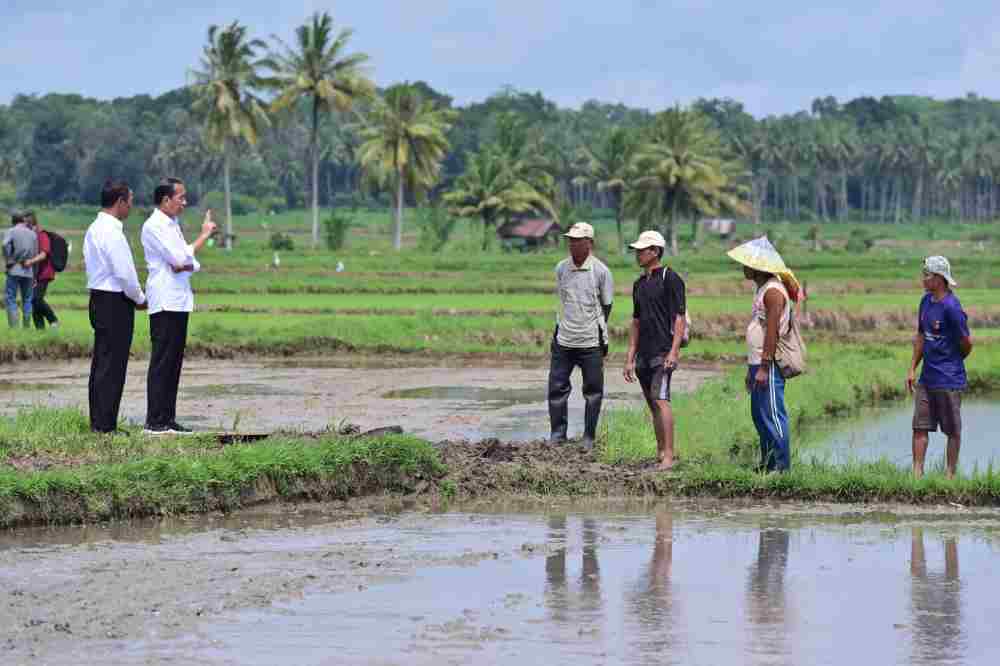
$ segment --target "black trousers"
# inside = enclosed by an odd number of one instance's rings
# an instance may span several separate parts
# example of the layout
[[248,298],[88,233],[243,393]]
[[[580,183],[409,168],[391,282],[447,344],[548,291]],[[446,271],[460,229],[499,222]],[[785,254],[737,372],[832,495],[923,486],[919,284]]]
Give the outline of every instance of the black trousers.
[[146,425],[152,427],[169,425],[175,422],[177,395],[186,342],[189,313],[161,311],[150,316],[151,356],[147,379],[147,410]]
[[45,299],[45,297],[50,281],[37,281],[33,290],[32,307],[32,317],[36,328],[41,330],[45,328],[47,322],[50,324],[58,322],[58,320],[53,310]]
[[122,293],[90,290],[89,317],[94,333],[94,341],[90,374],[88,385],[90,424],[92,430],[100,432],[111,432],[116,429],[134,329],[135,304]]
[[583,393],[585,401],[585,413],[584,436],[592,439],[596,437],[597,428],[603,396],[604,382],[603,353],[600,347],[580,349],[563,347],[553,340],[551,347],[551,358],[548,382],[548,403],[552,438],[557,439],[565,439],[567,434],[568,400],[572,389],[570,378],[574,367],[580,367],[583,378]]

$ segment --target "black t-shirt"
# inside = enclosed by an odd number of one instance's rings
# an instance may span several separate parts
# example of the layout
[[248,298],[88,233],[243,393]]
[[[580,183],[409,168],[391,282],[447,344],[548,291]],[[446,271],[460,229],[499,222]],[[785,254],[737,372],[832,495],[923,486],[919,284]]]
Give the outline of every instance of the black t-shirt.
[[684,316],[686,309],[685,285],[677,273],[667,267],[660,267],[648,274],[641,275],[633,284],[633,318],[639,320],[638,356],[647,359],[667,354],[672,347],[674,324],[678,315]]

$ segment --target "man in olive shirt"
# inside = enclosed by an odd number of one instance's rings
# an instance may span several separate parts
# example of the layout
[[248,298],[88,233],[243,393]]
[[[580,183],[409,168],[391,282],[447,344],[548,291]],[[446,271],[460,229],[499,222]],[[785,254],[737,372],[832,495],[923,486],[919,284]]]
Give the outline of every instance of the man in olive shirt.
[[556,330],[551,347],[551,359],[548,386],[548,400],[551,429],[550,444],[564,443],[567,438],[568,400],[571,390],[570,377],[574,367],[580,367],[583,377],[583,393],[585,401],[585,426],[581,444],[587,448],[593,447],[603,398],[604,376],[603,361],[608,341],[607,322],[612,306],[614,289],[612,276],[608,268],[592,254],[594,233],[592,225],[578,222],[564,235],[568,240],[570,256],[559,263],[555,270],[560,301],[560,308]]

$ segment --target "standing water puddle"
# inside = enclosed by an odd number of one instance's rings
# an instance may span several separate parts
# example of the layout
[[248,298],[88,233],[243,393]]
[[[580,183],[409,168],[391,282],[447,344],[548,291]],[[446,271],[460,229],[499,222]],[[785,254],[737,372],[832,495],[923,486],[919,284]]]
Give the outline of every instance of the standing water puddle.
[[[852,420],[847,424],[810,432],[809,440],[821,443],[802,454],[806,459],[818,459],[840,464],[850,462],[867,462],[885,459],[900,467],[908,468],[912,460],[911,446],[913,406],[907,405],[873,409],[860,418]],[[977,471],[984,472],[992,464],[994,471],[1000,471],[1000,400],[965,400],[962,406],[962,440],[959,459],[959,472],[967,474]],[[944,469],[944,458],[947,439],[943,433],[930,433],[926,464],[926,470]]]
[[[537,513],[406,514],[347,521],[285,518],[284,529],[229,528],[173,536],[159,532],[155,542],[0,550],[0,586],[20,592],[24,611],[0,608],[0,626],[19,627],[8,647],[16,662],[30,648],[45,663],[448,664],[482,663],[691,664],[993,663],[1000,647],[994,619],[1000,610],[996,558],[1000,549],[1000,514],[994,511],[940,515],[901,513],[862,514],[856,509],[834,514],[769,506],[729,511],[717,504],[641,506],[640,510],[588,508],[577,514],[554,506]],[[80,592],[72,603],[43,597],[52,579]],[[77,602],[102,600],[80,610],[84,618],[98,618],[92,636],[85,619],[70,618]],[[73,634],[52,632],[36,622],[72,622]],[[106,617],[113,607],[124,625]]]

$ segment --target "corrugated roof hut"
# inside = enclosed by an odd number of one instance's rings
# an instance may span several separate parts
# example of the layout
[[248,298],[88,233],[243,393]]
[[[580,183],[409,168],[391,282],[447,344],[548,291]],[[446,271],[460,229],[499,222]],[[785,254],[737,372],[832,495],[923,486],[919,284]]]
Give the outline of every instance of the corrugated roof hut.
[[496,231],[505,249],[517,248],[523,251],[534,249],[549,243],[558,244],[562,229],[556,221],[548,219],[524,219],[520,220],[513,220],[502,225]]

